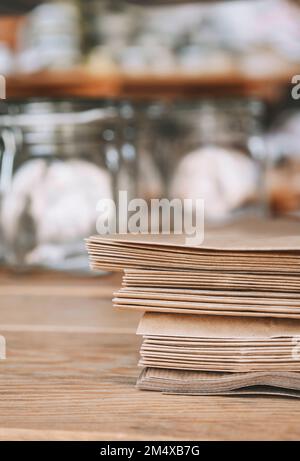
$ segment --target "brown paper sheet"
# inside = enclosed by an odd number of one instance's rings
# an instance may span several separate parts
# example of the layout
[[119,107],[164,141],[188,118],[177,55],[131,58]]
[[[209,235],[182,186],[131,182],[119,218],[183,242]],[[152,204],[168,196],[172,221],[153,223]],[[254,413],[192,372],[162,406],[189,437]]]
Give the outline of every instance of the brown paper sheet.
[[184,314],[192,315],[211,316],[218,316],[225,317],[223,316],[234,317],[263,318],[291,319],[299,320],[300,318],[299,314],[292,314],[284,312],[278,313],[273,312],[275,311],[264,311],[262,314],[257,311],[244,310],[224,310],[200,309],[165,308],[149,306],[139,306],[123,304],[114,304],[113,307],[117,310],[129,310],[141,312],[150,312],[157,313]]
[[90,257],[90,262],[93,269],[105,269],[120,270],[128,268],[162,269],[175,271],[179,270],[208,271],[232,271],[248,273],[293,274],[300,274],[300,226],[299,221],[287,220],[255,220],[240,222],[216,229],[206,229],[204,242],[196,248],[186,243],[186,235],[135,235],[129,234],[101,236],[94,236],[87,240],[87,246]]
[[[272,251],[276,250],[281,251],[292,251],[296,250],[300,251],[300,225],[298,220],[286,219],[288,220],[266,220],[256,219],[246,220],[224,226],[222,228],[206,229],[204,241],[199,247],[205,249],[227,251]],[[97,244],[101,242],[112,244],[133,244],[159,246],[188,247],[185,242],[187,236],[183,235],[164,235],[140,234],[136,235],[130,234],[117,235],[97,236],[91,237],[88,241],[89,244]]]
[[300,337],[300,321],[296,320],[282,319],[271,319],[263,318],[255,319],[234,317],[234,318],[204,316],[151,313],[147,313],[142,317],[136,334],[143,335],[152,335],[200,338],[213,338],[218,339],[222,338],[231,339],[243,338],[260,339],[266,340],[276,338],[283,338]]
[[230,318],[205,316],[152,313],[146,312],[140,322],[137,333],[143,335],[144,339],[140,352],[140,366],[147,367],[194,370],[205,371],[237,372],[272,371],[300,371],[300,321],[285,319],[273,319],[261,318],[257,319],[237,317]]

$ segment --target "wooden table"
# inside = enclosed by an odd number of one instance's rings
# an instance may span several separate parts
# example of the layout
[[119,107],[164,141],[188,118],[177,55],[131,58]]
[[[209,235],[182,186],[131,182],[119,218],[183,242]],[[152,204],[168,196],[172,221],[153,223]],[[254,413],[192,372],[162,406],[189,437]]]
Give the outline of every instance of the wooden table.
[[0,363],[0,440],[141,440],[177,439],[206,440],[225,439],[229,440],[246,439],[300,439],[300,401],[280,398],[259,398],[170,396],[135,390],[135,383],[138,372],[137,366],[139,339],[134,335],[139,316],[131,313],[113,312],[111,306],[111,294],[121,281],[119,275],[83,278],[54,274],[11,275],[0,270],[0,332],[7,340],[7,360]]

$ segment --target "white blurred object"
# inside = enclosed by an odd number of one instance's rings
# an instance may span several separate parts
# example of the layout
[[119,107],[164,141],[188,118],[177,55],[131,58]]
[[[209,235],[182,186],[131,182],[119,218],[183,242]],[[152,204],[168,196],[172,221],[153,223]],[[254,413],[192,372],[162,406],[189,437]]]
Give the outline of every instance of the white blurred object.
[[140,41],[140,45],[143,49],[146,58],[147,64],[147,71],[156,74],[160,74],[171,73],[176,72],[177,68],[176,60],[174,55],[170,49],[154,37],[144,35]]
[[232,149],[227,149],[220,147],[211,145],[195,150],[184,157],[179,164],[172,180],[171,191],[172,197],[184,199],[204,199],[206,217],[213,220],[221,220],[228,217],[230,213],[255,199],[258,173],[255,163],[242,152]]
[[289,70],[289,66],[292,67],[286,58],[282,55],[274,50],[270,49],[264,49],[254,49],[248,52],[241,54],[239,58],[239,68],[240,72],[246,75],[254,77],[260,77],[272,75],[273,76],[280,75],[284,72],[287,74]]
[[265,45],[270,45],[276,50],[286,50],[291,49],[291,52],[295,53],[297,47],[299,56],[300,47],[299,45],[300,31],[299,27],[300,23],[300,10],[289,1],[281,0],[262,0],[258,2],[241,1],[223,4],[217,4],[213,6],[212,15],[217,28],[222,31],[223,37],[227,44],[234,49],[247,50]]
[[117,74],[119,69],[118,66],[113,58],[111,51],[108,46],[98,46],[93,49],[89,55],[87,64],[89,69],[93,72],[103,75],[108,75]]
[[129,46],[123,49],[119,54],[118,62],[123,72],[128,73],[142,73],[165,74],[176,72],[177,68],[176,59],[170,50],[163,45],[154,41],[152,42],[141,40],[141,42],[134,46]]
[[220,49],[212,49],[205,51],[198,46],[190,46],[182,49],[178,59],[180,70],[189,73],[194,73],[204,75],[222,75],[234,72],[235,68],[235,64],[233,59],[230,54]]
[[147,58],[144,52],[143,47],[139,46],[129,46],[124,48],[120,54],[119,59],[119,63],[121,68],[123,72],[128,73],[143,73],[148,69]]
[[232,2],[209,2],[201,4],[190,4],[153,8],[141,8],[130,6],[112,13],[109,6],[103,6],[96,28],[99,42],[108,49],[114,62],[120,65],[122,71],[133,73],[168,73],[183,72],[218,75],[240,71],[253,77],[289,73],[289,67],[300,62],[300,9],[287,0],[262,0],[258,2],[241,0]]
[[[35,245],[25,256],[25,263],[44,264],[46,259],[53,263],[57,255],[63,255],[71,251],[79,252],[77,248],[84,238],[94,231],[97,217],[96,205],[99,200],[105,198],[112,198],[111,180],[108,172],[84,160],[54,161],[48,163],[43,159],[27,161],[14,175],[10,190],[3,197],[1,215],[2,229],[5,240],[13,246],[22,232],[22,218],[25,209],[34,225]],[[69,248],[67,252],[65,246]]]

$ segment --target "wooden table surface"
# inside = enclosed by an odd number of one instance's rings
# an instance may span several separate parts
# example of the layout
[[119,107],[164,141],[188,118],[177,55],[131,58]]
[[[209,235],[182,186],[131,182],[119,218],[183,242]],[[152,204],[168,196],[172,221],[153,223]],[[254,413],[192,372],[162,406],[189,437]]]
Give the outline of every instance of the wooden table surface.
[[111,306],[111,294],[121,281],[118,275],[83,278],[54,274],[11,275],[0,270],[0,332],[7,340],[7,359],[0,362],[0,440],[178,440],[182,439],[207,440],[300,439],[300,400],[277,398],[263,398],[170,396],[135,390],[135,383],[138,372],[137,366],[139,339],[134,335],[139,316],[131,313],[113,312]]

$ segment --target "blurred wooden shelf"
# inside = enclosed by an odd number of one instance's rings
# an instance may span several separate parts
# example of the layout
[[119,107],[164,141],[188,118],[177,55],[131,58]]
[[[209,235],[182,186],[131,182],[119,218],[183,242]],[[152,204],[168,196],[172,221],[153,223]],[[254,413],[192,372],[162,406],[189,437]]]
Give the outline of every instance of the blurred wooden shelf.
[[273,100],[279,98],[286,91],[290,84],[292,76],[298,72],[291,69],[283,74],[259,77],[251,77],[240,74],[212,75],[186,75],[182,74],[172,75],[123,75],[119,74],[109,75],[103,75],[89,72],[83,69],[75,69],[71,71],[45,71],[29,75],[18,75],[7,78],[7,99],[21,98],[42,97],[59,98],[63,97],[122,98],[145,99],[168,99],[190,97],[254,96],[266,100]]
[[280,97],[289,85],[292,77],[295,72],[287,73],[276,76],[251,77],[235,73],[230,74],[198,75],[186,75],[180,74],[169,76],[158,75],[146,76],[127,76],[122,79],[122,93],[133,98],[140,98],[159,97],[163,98],[184,97],[207,97],[250,96],[257,97],[261,99],[272,100]]

